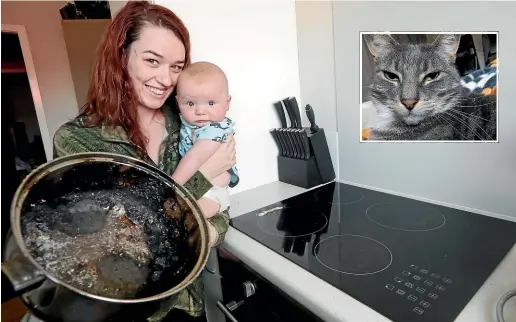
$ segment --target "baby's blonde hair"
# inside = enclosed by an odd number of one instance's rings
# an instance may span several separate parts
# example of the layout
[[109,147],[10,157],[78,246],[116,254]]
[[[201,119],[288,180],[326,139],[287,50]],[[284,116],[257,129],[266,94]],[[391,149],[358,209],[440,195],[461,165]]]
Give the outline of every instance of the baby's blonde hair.
[[223,82],[224,87],[228,90],[228,81],[226,76],[223,70],[218,66],[212,63],[205,61],[200,61],[191,64],[184,69],[181,73],[178,79],[178,87],[181,86],[181,83],[188,79],[197,82],[201,83],[210,80],[215,81],[219,81]]

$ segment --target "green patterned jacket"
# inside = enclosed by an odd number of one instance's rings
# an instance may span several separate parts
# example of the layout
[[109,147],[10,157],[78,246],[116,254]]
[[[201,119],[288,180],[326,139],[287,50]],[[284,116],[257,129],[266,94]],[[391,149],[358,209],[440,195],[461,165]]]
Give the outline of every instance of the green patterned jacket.
[[[85,127],[86,117],[80,116],[60,127],[54,135],[54,158],[70,154],[85,152],[107,152],[125,155],[140,159],[159,168],[167,174],[172,174],[180,160],[178,148],[180,124],[179,117],[170,107],[164,106],[162,110],[165,116],[167,136],[161,144],[159,154],[159,161],[156,165],[151,158],[138,147],[131,142],[122,127],[114,127],[105,125],[94,127]],[[147,320],[152,321],[160,321],[174,308],[180,309],[192,316],[200,316],[204,310],[203,287],[202,278],[200,277],[179,294],[177,302],[172,305],[167,305],[167,300],[163,300],[160,311]],[[213,185],[198,171],[184,186],[198,199],[206,193]],[[228,229],[229,221],[229,214],[227,210],[210,218],[211,223],[219,233],[219,237],[214,247],[220,246]]]

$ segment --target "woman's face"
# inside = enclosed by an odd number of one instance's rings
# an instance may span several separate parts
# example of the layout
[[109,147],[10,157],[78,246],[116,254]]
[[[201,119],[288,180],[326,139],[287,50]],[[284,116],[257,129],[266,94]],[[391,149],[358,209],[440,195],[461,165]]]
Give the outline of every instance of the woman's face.
[[140,106],[149,109],[159,109],[175,88],[179,74],[182,70],[184,66],[185,56],[185,47],[176,35],[168,29],[151,25],[143,26],[139,38],[129,46],[128,67],[128,72],[134,88],[139,100]]

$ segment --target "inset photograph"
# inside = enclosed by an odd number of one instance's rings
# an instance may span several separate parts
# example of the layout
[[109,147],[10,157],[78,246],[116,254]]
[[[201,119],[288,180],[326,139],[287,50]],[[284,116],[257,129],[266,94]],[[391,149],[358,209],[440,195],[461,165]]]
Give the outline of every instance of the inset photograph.
[[476,142],[481,141],[498,142],[498,32],[444,32],[440,33],[388,32],[361,32],[360,79],[362,85],[360,91],[361,125],[360,142],[397,142],[401,141],[442,142]]

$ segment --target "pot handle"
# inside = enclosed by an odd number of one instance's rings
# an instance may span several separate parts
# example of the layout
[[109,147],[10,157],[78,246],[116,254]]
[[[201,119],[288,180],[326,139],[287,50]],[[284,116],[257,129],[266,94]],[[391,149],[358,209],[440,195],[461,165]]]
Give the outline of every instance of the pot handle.
[[31,263],[29,259],[22,255],[18,254],[12,258],[2,263],[1,268],[2,271],[10,281],[16,293],[24,293],[39,287],[46,278],[43,272]]

